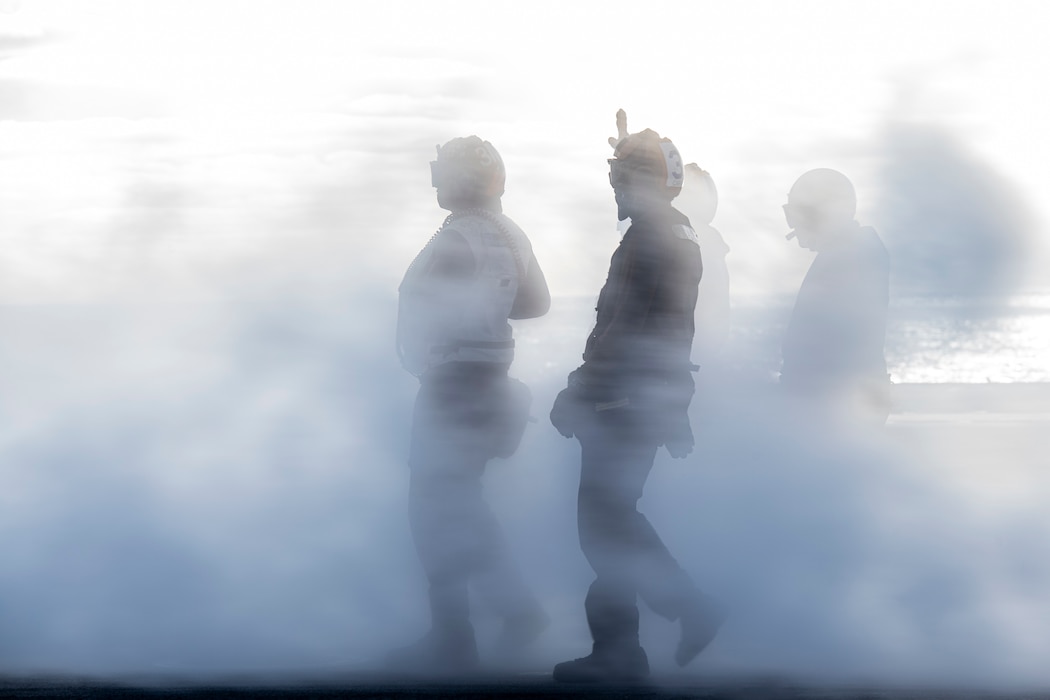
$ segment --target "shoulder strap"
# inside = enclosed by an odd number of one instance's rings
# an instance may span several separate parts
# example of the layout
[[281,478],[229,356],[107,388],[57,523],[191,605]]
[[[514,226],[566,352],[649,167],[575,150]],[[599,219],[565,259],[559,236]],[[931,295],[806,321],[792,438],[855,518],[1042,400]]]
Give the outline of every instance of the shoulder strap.
[[518,245],[514,238],[498,215],[488,210],[479,208],[471,208],[456,214],[452,214],[445,220],[442,229],[457,218],[472,216],[484,219],[494,225],[513,255],[520,279],[524,279],[526,275],[526,268]]
[[692,227],[682,224],[672,224],[671,229],[674,236],[680,239],[689,241],[699,245],[699,239],[697,234]]

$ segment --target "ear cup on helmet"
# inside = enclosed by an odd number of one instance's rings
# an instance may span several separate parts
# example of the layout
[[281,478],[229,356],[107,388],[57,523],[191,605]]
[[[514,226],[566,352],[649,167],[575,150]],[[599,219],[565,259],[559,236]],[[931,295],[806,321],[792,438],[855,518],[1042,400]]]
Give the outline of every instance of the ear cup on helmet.
[[680,194],[684,179],[684,165],[679,151],[670,139],[664,138],[650,128],[643,131],[628,135],[618,141],[610,164],[617,168],[633,171],[650,173],[657,177],[671,199]]

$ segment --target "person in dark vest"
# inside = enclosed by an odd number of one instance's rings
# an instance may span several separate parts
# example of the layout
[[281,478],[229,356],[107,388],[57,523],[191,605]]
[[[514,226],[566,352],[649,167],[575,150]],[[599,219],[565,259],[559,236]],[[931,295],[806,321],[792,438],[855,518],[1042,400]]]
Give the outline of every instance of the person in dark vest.
[[869,423],[884,424],[889,411],[889,380],[884,352],[889,291],[890,258],[876,231],[856,222],[856,195],[852,183],[839,171],[823,168],[807,171],[792,186],[783,209],[790,232],[787,237],[796,239],[801,247],[817,253],[801,285],[783,342],[780,383],[789,395],[821,403],[828,408]]
[[527,236],[501,209],[506,174],[501,156],[489,142],[473,136],[453,139],[438,149],[437,159],[430,164],[439,206],[451,212],[442,226],[409,267],[399,288],[398,349],[404,367],[420,379],[411,433],[409,510],[411,532],[429,584],[431,629],[420,641],[389,653],[388,662],[393,667],[425,672],[455,674],[475,668],[480,662],[469,608],[468,583],[476,582],[503,620],[502,646],[506,652],[535,640],[550,620],[510,559],[499,524],[482,496],[482,478],[487,462],[494,457],[509,457],[517,447],[526,424],[531,396],[525,386],[507,375],[515,354],[511,320],[543,316],[550,307],[550,293]]
[[583,364],[569,375],[567,388],[558,395],[549,418],[562,435],[579,439],[582,457],[578,504],[579,543],[596,576],[584,603],[593,642],[591,655],[556,665],[552,674],[556,681],[571,683],[638,681],[649,674],[648,658],[639,641],[639,596],[656,614],[680,623],[681,636],[676,655],[677,664],[685,666],[713,639],[722,616],[675,560],[637,505],[660,445],[676,458],[686,458],[695,445],[687,412],[694,390],[691,359],[695,308],[702,267],[698,238],[687,218],[670,205],[683,183],[683,163],[674,143],[651,130],[627,135],[624,113],[617,114],[620,130],[609,172],[620,220],[632,222],[612,256],[608,277],[598,297],[596,323],[586,343]]

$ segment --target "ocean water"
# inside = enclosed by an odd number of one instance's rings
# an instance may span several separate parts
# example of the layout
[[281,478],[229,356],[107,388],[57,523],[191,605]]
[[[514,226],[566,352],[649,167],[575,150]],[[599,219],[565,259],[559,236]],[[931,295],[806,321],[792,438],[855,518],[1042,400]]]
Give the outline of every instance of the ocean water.
[[[1050,382],[1050,293],[1031,293],[1004,300],[971,300],[900,297],[892,298],[889,311],[885,352],[890,373],[894,383],[1017,383]],[[730,335],[726,346],[727,354],[739,371],[775,376],[779,365],[780,344],[794,300],[789,297],[737,303],[732,307]]]

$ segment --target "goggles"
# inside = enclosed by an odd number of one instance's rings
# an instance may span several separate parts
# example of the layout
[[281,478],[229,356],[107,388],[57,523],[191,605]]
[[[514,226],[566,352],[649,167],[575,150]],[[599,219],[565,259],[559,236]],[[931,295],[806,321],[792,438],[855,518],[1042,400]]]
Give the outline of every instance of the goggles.
[[431,186],[437,188],[442,181],[443,181],[446,170],[443,164],[436,160],[430,162],[431,174]]
[[643,181],[648,178],[655,176],[650,168],[645,166],[640,167],[636,164],[630,165],[626,160],[613,158],[607,161],[610,167],[609,178],[610,184],[614,189],[623,187]]
[[794,229],[801,227],[811,227],[819,221],[819,209],[816,207],[788,203],[783,205],[783,209],[786,222],[789,228]]

